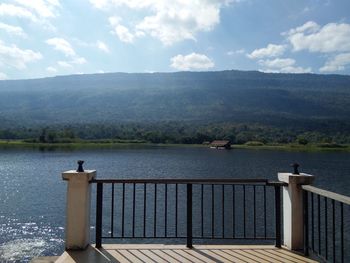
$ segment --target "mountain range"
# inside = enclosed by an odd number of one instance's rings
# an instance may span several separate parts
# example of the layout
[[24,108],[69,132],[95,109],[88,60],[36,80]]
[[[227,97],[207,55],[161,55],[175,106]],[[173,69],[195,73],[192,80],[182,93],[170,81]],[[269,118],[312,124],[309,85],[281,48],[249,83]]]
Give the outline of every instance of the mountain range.
[[296,74],[265,73],[254,71],[245,71],[230,70],[226,71],[204,72],[148,73],[113,73],[60,76],[47,78],[24,80],[0,80],[0,119],[2,127],[49,125],[92,123],[122,123],[126,122],[143,123],[152,123],[172,121],[177,122],[199,123],[240,122],[279,126],[295,123],[302,125],[330,125],[334,122],[349,126],[350,116],[350,76],[344,75]]

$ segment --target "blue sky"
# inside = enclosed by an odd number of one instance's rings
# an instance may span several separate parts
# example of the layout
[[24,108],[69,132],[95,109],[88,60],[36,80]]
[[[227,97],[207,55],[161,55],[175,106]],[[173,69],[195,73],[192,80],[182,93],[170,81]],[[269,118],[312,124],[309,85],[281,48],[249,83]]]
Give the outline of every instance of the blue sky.
[[0,79],[11,79],[34,78],[59,75],[113,72],[166,72],[188,70],[196,71],[205,70],[222,70],[231,69],[297,73],[308,72],[327,74],[350,74],[350,0],[311,0],[307,1],[251,0],[116,0],[0,0]]

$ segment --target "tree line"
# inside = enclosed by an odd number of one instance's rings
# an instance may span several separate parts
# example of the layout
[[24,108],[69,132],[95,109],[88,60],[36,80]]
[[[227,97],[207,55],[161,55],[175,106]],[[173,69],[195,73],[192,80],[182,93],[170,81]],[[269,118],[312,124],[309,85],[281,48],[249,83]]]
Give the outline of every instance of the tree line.
[[340,127],[332,130],[312,129],[308,129],[297,127],[286,127],[282,128],[258,124],[226,123],[201,124],[170,122],[165,123],[151,123],[147,124],[143,123],[103,124],[53,125],[52,126],[36,127],[29,128],[23,127],[0,129],[0,139],[5,140],[11,140],[15,139],[35,143],[68,143],[85,141],[108,142],[139,142],[162,143],[187,144],[200,144],[220,139],[229,140],[233,143],[238,144],[244,144],[250,142],[258,142],[263,144],[270,143],[298,143],[304,145],[311,143],[325,143],[350,144],[350,133],[347,127]]

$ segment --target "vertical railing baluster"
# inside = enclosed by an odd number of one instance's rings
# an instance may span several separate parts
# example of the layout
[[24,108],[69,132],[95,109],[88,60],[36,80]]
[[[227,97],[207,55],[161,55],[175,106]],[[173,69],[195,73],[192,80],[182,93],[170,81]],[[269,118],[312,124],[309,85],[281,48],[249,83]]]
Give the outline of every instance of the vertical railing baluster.
[[111,233],[110,237],[114,238],[113,237],[114,229],[114,183],[112,183],[111,194],[112,195],[111,200]]
[[266,185],[263,186],[264,190],[264,196],[263,194],[264,198],[263,196],[264,202],[264,237],[267,238],[267,211],[266,207],[267,209],[266,194]]
[[205,185],[201,184],[201,235],[202,239],[204,235],[204,186]]
[[178,237],[178,184],[175,184],[175,237]]
[[192,248],[192,184],[187,184],[187,246],[188,248]]
[[243,235],[245,239],[246,237],[246,187],[247,186],[243,185]]
[[143,205],[143,237],[146,237],[146,211],[147,213],[146,206],[147,202],[146,201],[147,196],[146,193],[147,187],[145,182],[144,184],[144,195],[143,202],[144,200]]
[[168,187],[166,183],[165,186],[165,201],[164,199],[165,205],[165,237],[167,237],[167,213],[168,215],[167,206],[167,202],[168,204],[167,197],[167,187]]
[[234,239],[235,237],[235,185],[232,185],[232,235]]
[[224,188],[224,186],[226,185],[222,184],[222,238],[224,238],[225,222],[225,213],[224,208],[225,210],[224,202],[225,204]]
[[309,235],[308,212],[308,193],[307,191],[303,191],[303,215],[304,227],[303,225],[304,231],[303,229],[304,235],[304,254],[305,256],[309,256]]
[[336,256],[335,249],[336,251],[335,238],[335,201],[336,200],[332,199],[332,239],[333,243],[332,246],[333,258],[333,262],[336,262]]
[[328,198],[324,197],[325,213],[325,257],[327,261],[328,257],[328,222],[327,217],[328,213],[327,204],[327,199]]
[[103,183],[97,183],[96,203],[96,230],[95,234],[96,234],[95,238],[96,244],[96,248],[101,248],[102,246],[102,222],[103,202]]
[[157,233],[157,185],[155,182],[154,191],[154,235],[152,236],[156,237]]
[[212,238],[214,238],[214,184],[212,184],[211,191],[212,198],[211,199],[211,207],[212,205],[211,209],[212,207],[211,212],[211,228]]
[[122,235],[120,236],[124,237],[124,232],[125,226],[124,228],[125,223],[124,225],[125,221],[125,183],[123,183],[122,186]]
[[132,212],[133,210],[132,217],[132,237],[135,237],[135,205],[136,201],[135,198],[136,200],[135,189],[136,185],[137,184],[133,183],[133,208]]
[[256,187],[254,184],[253,189],[253,214],[254,230],[254,238],[256,238]]
[[343,263],[344,261],[344,217],[343,213],[344,214],[343,204],[341,201],[340,206],[340,230],[341,238],[340,236],[341,248],[341,252],[340,250],[341,258],[341,262]]
[[275,185],[275,222],[276,220],[275,224],[276,242],[275,246],[279,248],[281,247],[281,195],[280,186]]
[[311,243],[312,251],[315,251],[314,246],[314,195],[315,194],[311,193]]
[[321,254],[321,210],[320,199],[320,195],[317,195],[317,199],[318,211],[318,254]]

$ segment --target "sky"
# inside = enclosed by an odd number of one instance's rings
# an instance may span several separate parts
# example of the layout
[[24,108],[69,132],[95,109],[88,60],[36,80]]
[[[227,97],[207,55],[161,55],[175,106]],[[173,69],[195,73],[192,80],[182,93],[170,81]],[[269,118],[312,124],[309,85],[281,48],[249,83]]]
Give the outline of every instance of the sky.
[[240,70],[257,70],[265,72],[335,74],[350,74],[350,0],[175,0],[0,0],[0,79],[22,79],[47,77],[59,75],[100,73],[111,72],[154,72]]

